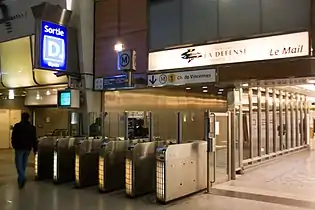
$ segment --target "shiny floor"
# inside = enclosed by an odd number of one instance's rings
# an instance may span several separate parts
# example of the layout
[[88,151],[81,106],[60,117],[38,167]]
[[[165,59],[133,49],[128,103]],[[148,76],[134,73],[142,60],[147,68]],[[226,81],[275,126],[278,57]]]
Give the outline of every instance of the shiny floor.
[[71,184],[56,186],[49,182],[36,182],[32,181],[32,168],[29,168],[28,172],[29,181],[24,190],[18,190],[16,184],[15,170],[13,163],[12,152],[8,151],[0,151],[0,209],[3,210],[87,210],[140,210],[154,209],[183,210],[205,210],[209,209],[214,210],[241,210],[246,209],[265,210],[275,209],[276,210],[298,210],[304,209],[290,206],[244,199],[226,197],[215,195],[201,194],[173,202],[167,205],[162,205],[155,203],[154,195],[145,196],[135,199],[129,199],[125,197],[124,191],[115,192],[107,194],[99,194],[96,188],[91,188],[82,190],[74,189]]
[[213,192],[222,195],[229,195],[235,197],[249,198],[264,201],[269,199],[269,202],[305,207],[315,209],[315,151],[311,151],[307,150],[283,157],[247,171],[246,170],[244,175],[237,177],[236,180],[228,182],[215,186]]

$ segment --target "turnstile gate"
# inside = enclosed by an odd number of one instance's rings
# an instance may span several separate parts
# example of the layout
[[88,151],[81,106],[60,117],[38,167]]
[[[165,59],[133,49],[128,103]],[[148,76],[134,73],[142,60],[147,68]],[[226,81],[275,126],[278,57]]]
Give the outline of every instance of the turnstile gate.
[[99,153],[101,146],[104,141],[103,139],[88,139],[81,142],[76,146],[75,167],[75,176],[76,186],[81,188],[84,187],[93,186],[98,184],[98,171]]
[[168,143],[165,141],[156,141],[154,142],[139,143],[134,145],[129,146],[126,156],[125,176],[125,180],[126,194],[130,197],[134,197],[144,195],[155,191],[156,169],[156,148],[162,147]]
[[206,189],[207,185],[207,180],[206,171],[207,167],[206,162],[206,154],[207,145],[206,141],[194,141],[196,142],[181,144],[177,144],[171,145],[157,149],[156,159],[156,197],[159,202],[165,203],[188,195]]
[[148,139],[140,139],[136,140],[129,141],[131,140],[117,141],[109,141],[103,144],[100,151],[99,162],[99,187],[100,191],[104,192],[108,192],[116,190],[124,189],[125,185],[125,158],[127,149],[130,144],[141,142],[148,141]]
[[36,180],[53,179],[53,165],[54,149],[54,145],[57,140],[57,137],[50,136],[52,137],[45,137],[39,138],[38,146],[38,150],[36,154],[35,155],[35,161],[34,165],[35,177]]
[[86,137],[68,137],[66,138],[59,138],[56,142],[54,148],[53,169],[53,180],[56,184],[68,182],[75,181],[75,145],[82,141],[86,139]]

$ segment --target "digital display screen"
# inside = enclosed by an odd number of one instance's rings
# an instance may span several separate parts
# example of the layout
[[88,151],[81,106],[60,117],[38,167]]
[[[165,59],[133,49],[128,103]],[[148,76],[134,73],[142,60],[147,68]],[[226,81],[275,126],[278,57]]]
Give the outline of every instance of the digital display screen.
[[59,97],[59,104],[57,105],[62,106],[71,106],[71,93],[70,91],[68,92],[60,92]]
[[65,71],[67,68],[66,62],[67,60],[66,55],[67,57],[67,27],[63,26],[53,23],[45,21],[42,21],[40,37],[40,64],[41,68],[47,69],[60,70]]

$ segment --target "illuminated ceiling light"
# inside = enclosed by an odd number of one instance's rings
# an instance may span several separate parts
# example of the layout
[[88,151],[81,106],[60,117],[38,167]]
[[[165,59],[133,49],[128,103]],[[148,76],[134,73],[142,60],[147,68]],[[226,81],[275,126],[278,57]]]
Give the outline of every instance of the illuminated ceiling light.
[[115,51],[119,52],[123,51],[124,47],[122,43],[117,43],[117,45],[116,43],[114,47]]
[[218,92],[218,95],[222,95],[222,92]]
[[203,90],[203,93],[207,93],[209,91],[207,90]]
[[40,95],[38,91],[36,95],[36,100],[40,100],[41,96],[40,98]]
[[48,96],[52,94],[51,93],[48,89],[46,92],[47,97]]
[[242,83],[242,87],[248,87],[250,85],[248,83],[244,83],[243,85]]
[[15,98],[14,90],[9,90],[9,99],[12,100]]
[[201,88],[206,89],[207,89],[207,86],[204,86]]
[[187,87],[186,90],[191,90],[191,88],[189,87]]
[[225,90],[223,89],[219,89],[219,92],[223,92]]

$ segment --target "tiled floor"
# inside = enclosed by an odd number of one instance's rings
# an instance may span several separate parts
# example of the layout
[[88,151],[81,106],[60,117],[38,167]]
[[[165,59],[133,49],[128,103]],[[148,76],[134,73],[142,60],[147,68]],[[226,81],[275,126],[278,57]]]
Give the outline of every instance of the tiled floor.
[[240,176],[234,181],[232,181],[215,186],[214,192],[217,194],[234,195],[237,197],[245,197],[250,196],[253,198],[262,199],[264,200],[273,197],[273,202],[290,204],[300,206],[306,206],[315,208],[315,152],[307,151],[283,157],[277,160],[253,169],[249,171],[245,171],[244,175]]
[[[56,186],[49,182],[39,182],[29,181],[24,190],[18,190],[15,181],[15,172],[13,162],[12,153],[0,151],[0,209],[3,210],[87,210],[144,210],[152,209],[185,210],[235,210],[251,209],[260,210],[300,210],[304,208],[295,207],[251,200],[203,194],[197,195],[165,205],[156,204],[154,195],[145,196],[135,199],[130,199],[125,197],[124,191],[115,192],[107,194],[100,194],[96,188],[91,188],[82,190],[74,189],[71,184]],[[31,167],[29,173],[29,179],[32,179]]]

